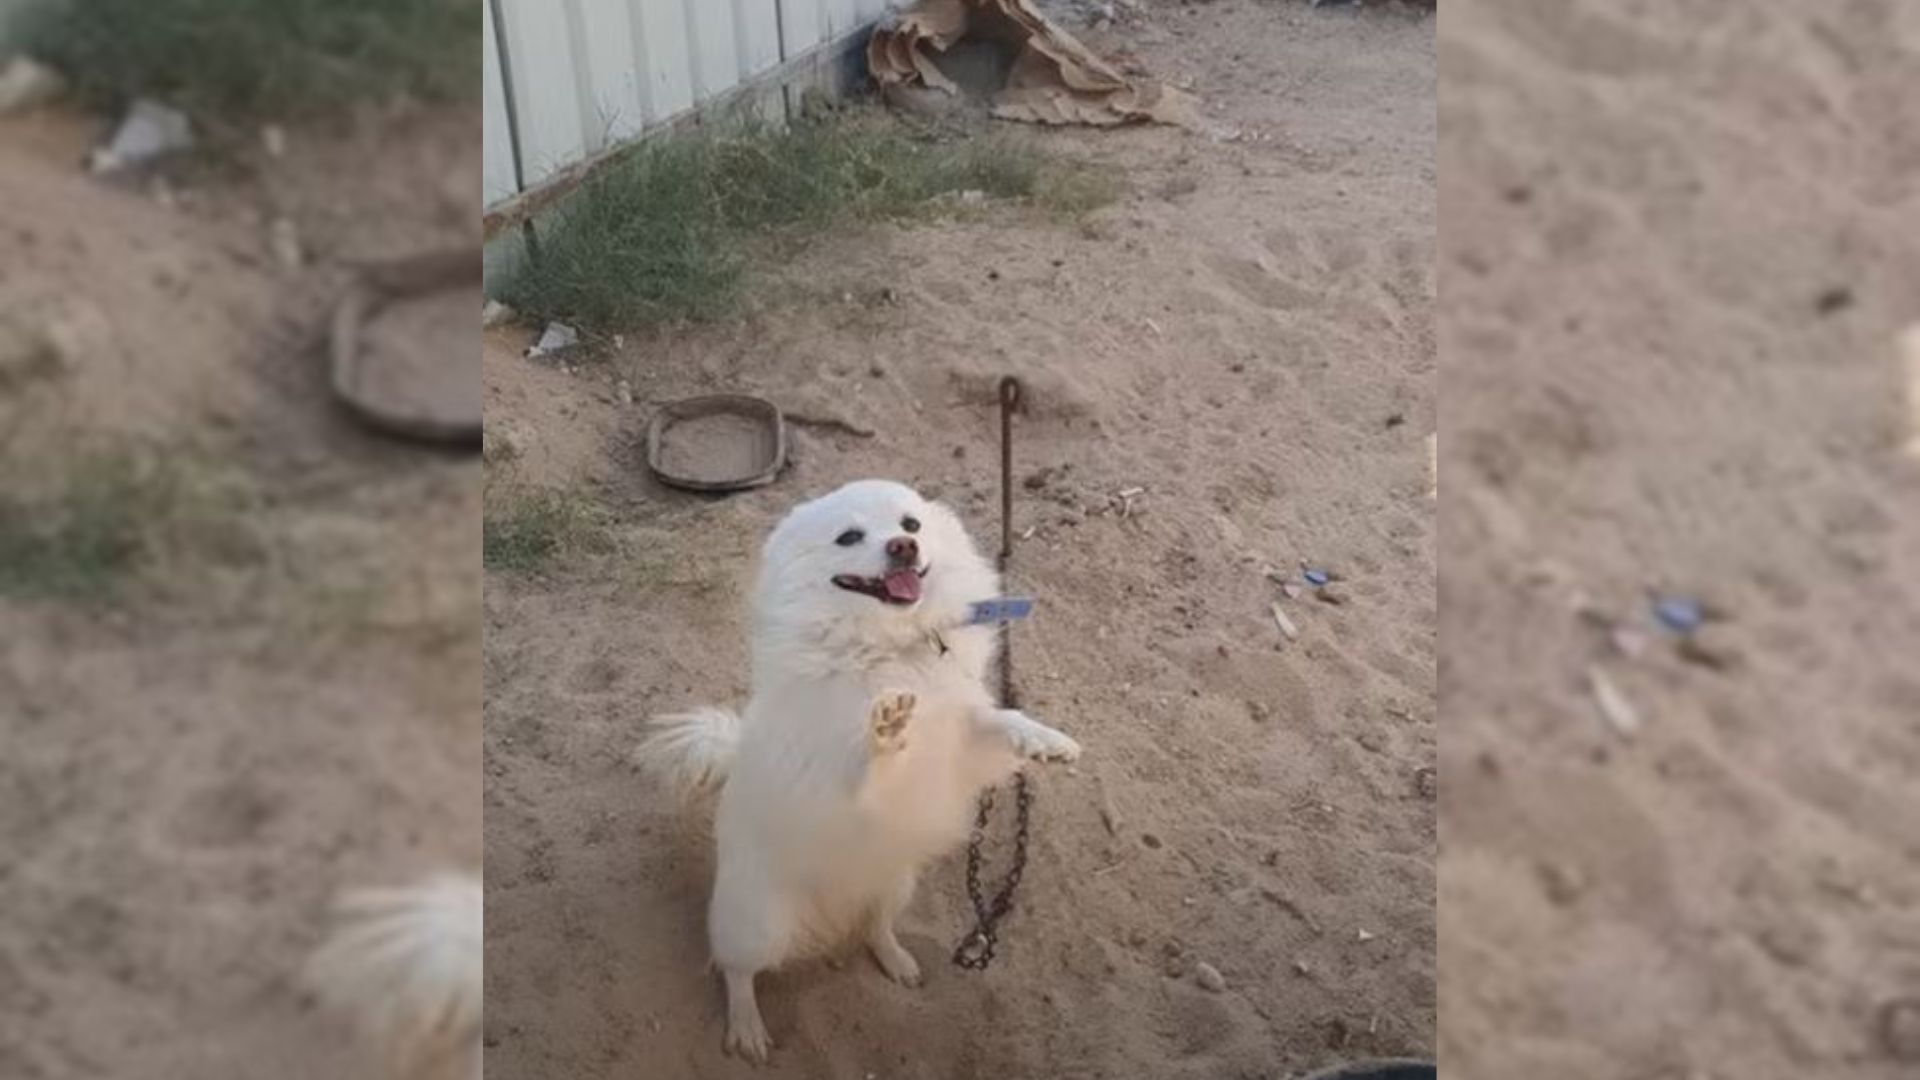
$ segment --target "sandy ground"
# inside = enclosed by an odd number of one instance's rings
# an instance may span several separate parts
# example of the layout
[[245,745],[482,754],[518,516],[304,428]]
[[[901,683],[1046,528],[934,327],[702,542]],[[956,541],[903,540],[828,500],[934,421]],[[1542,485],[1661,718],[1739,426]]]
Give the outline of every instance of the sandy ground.
[[[0,599],[0,1074],[8,1077],[323,1078],[369,1074],[359,1049],[333,1019],[317,1015],[293,982],[337,888],[406,880],[442,866],[477,866],[479,851],[478,462],[388,445],[363,433],[330,406],[315,340],[337,285],[336,260],[470,240],[478,202],[479,124],[464,112],[375,116],[342,132],[292,132],[285,161],[254,160],[258,175],[180,177],[165,187],[97,183],[77,167],[99,125],[52,112],[0,121],[0,319],[57,343],[58,365],[8,368],[0,393],[9,483],[53,483],[81,451],[107,449],[160,458],[188,480],[238,495],[192,533],[196,540],[107,607]],[[291,220],[308,252],[303,268],[281,267],[268,240],[274,218]]]
[[[541,485],[581,493],[610,520],[613,554],[581,553],[532,577],[490,573],[486,584],[488,1068],[494,1078],[748,1075],[722,1054],[719,986],[706,969],[707,820],[680,812],[626,763],[650,713],[740,697],[745,684],[744,585],[764,533],[792,503],[858,477],[893,476],[951,501],[980,535],[996,528],[994,380],[1008,370],[1028,379],[1032,409],[1018,429],[1019,530],[1014,579],[1042,605],[1014,648],[1028,706],[1089,748],[1079,768],[1040,777],[1032,861],[994,969],[976,976],[946,963],[966,911],[958,857],[929,872],[902,932],[929,974],[919,991],[891,985],[867,962],[805,965],[764,980],[761,1000],[779,1050],[765,1075],[779,1077],[1289,1077],[1344,1057],[1431,1053],[1435,1031],[1434,828],[1435,554],[1425,439],[1434,422],[1434,22],[1400,9],[1312,13],[1304,4],[1221,0],[1200,5],[1155,4],[1090,40],[1196,86],[1234,142],[1157,129],[1047,136],[1124,173],[1134,192],[1081,229],[1017,215],[837,237],[797,260],[738,324],[631,340],[615,358],[569,372],[518,358],[526,333],[496,332],[487,346],[490,500]],[[653,403],[720,389],[768,394],[797,416],[795,464],[774,487],[719,500],[672,493],[646,478],[639,440]],[[1345,574],[1345,605],[1287,600],[1302,637],[1284,649],[1267,607],[1282,594],[1261,572],[1307,559]],[[1198,961],[1225,974],[1223,994],[1195,984]],[[836,419],[877,433],[867,439],[817,422]],[[1125,519],[1113,494],[1143,488]]]
[[[1442,1069],[1477,1080],[1566,1076],[1603,1079],[1914,1077],[1919,1064],[1895,1059],[1881,1028],[1888,1002],[1920,993],[1920,469],[1893,451],[1906,438],[1893,341],[1920,312],[1920,9],[1906,2],[1621,5],[1463,0],[1447,5],[1442,41],[1443,506]],[[1722,612],[1690,662],[1648,620],[1648,586],[1695,594]],[[1626,739],[1602,718],[1586,683],[1593,664],[1640,715],[1640,734]]]

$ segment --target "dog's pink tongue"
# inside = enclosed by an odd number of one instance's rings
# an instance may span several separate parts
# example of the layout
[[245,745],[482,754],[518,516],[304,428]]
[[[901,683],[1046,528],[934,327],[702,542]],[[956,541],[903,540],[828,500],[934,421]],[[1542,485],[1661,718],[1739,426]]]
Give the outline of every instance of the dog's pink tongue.
[[883,585],[890,599],[903,602],[913,602],[919,600],[921,593],[921,579],[912,567],[891,570],[883,579]]

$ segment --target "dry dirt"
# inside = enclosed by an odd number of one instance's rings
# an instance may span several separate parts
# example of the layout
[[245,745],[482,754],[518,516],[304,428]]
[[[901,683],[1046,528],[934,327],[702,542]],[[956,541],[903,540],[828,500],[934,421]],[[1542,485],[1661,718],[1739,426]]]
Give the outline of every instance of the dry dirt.
[[[332,131],[292,131],[284,161],[250,155],[255,176],[194,173],[161,186],[96,182],[78,167],[101,125],[61,111],[0,120],[0,319],[55,342],[60,363],[15,369],[0,387],[7,482],[55,488],[80,453],[104,450],[157,459],[196,488],[217,488],[233,498],[192,514],[194,539],[109,604],[0,599],[0,1074],[10,1078],[141,1077],[186,1080],[367,1075],[367,1062],[337,1021],[317,1014],[292,980],[325,927],[328,898],[341,887],[392,882],[479,860],[478,461],[390,445],[362,432],[330,405],[316,336],[338,287],[336,259],[403,254],[423,245],[470,242],[478,209],[479,125],[469,110],[383,113]],[[268,222],[283,216],[307,242],[308,264],[297,270],[277,264]]]
[[[1289,1077],[1346,1057],[1433,1052],[1434,985],[1435,554],[1426,439],[1434,424],[1434,22],[1402,8],[1312,11],[1303,3],[1155,4],[1089,40],[1194,85],[1231,141],[1161,129],[1043,135],[1124,175],[1133,192],[1080,228],[1015,213],[835,237],[794,261],[739,323],[632,339],[611,359],[569,370],[519,359],[529,333],[496,331],[486,343],[491,513],[537,486],[582,493],[606,518],[614,552],[584,550],[536,575],[489,574],[485,596],[489,1074],[499,1079],[753,1075],[721,1054],[721,1001],[706,956],[707,820],[680,812],[626,763],[649,714],[705,702],[738,702],[745,684],[744,585],[763,535],[790,505],[856,477],[895,477],[953,502],[979,535],[996,529],[994,381],[1005,371],[1027,379],[1031,409],[1017,428],[1019,544],[1012,578],[1042,606],[1015,638],[1016,669],[1030,709],[1088,747],[1079,767],[1040,776],[1032,861],[993,970],[964,974],[945,960],[965,921],[959,858],[938,865],[903,921],[903,939],[930,973],[924,989],[902,990],[860,958],[840,970],[810,964],[765,979],[761,999],[778,1046],[772,1077]],[[795,415],[795,463],[773,487],[718,500],[671,493],[646,478],[641,435],[654,403],[729,389],[768,395]],[[1282,593],[1262,572],[1304,560],[1342,573],[1345,604],[1286,600],[1302,637],[1284,648],[1268,608]],[[1225,974],[1224,993],[1196,984],[1199,961]],[[1138,487],[1130,515],[1111,496]]]
[[[1443,685],[1442,1068],[1472,1079],[1912,1078],[1917,1065],[1894,1060],[1878,1029],[1889,1000],[1920,995],[1920,473],[1893,449],[1906,438],[1893,344],[1920,299],[1920,7],[1898,0],[1841,3],[1627,4],[1462,0],[1448,4],[1442,40],[1444,354]],[[1721,612],[1689,662],[1648,617],[1649,586],[1697,595]],[[1640,734],[1626,739],[1603,720],[1586,683],[1593,664],[1641,716]],[[1646,641],[1636,658],[1608,641],[1615,625]]]

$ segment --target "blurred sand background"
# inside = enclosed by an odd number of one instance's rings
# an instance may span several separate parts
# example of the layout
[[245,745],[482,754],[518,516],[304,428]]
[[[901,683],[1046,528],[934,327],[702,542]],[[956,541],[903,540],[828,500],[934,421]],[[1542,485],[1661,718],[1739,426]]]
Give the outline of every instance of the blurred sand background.
[[[8,1080],[92,1077],[216,1080],[368,1076],[369,1058],[337,1019],[317,1014],[295,981],[340,888],[403,882],[444,867],[477,867],[479,854],[479,463],[471,457],[391,445],[356,426],[330,400],[321,345],[344,259],[395,257],[472,238],[478,210],[479,126],[470,108],[376,109],[354,121],[290,129],[277,157],[250,140],[235,156],[139,179],[91,177],[82,164],[111,121],[60,106],[0,120],[0,540],[17,564],[0,568],[0,1053]],[[300,237],[301,260],[289,264],[275,234]],[[57,551],[27,537],[53,527]]]
[[[1895,449],[1909,437],[1894,340],[1920,310],[1920,6],[1898,0],[1668,4],[1457,0],[1447,6],[1441,34],[1441,225],[1443,423],[1441,1041],[1443,1070],[1469,1079],[1700,1080],[1707,1078],[1892,1080],[1920,1075],[1912,1016],[1892,1003],[1920,995],[1920,467]],[[1711,620],[1685,647],[1649,617],[1649,588],[1701,598]],[[1593,669],[1640,721],[1631,736],[1595,702]]]

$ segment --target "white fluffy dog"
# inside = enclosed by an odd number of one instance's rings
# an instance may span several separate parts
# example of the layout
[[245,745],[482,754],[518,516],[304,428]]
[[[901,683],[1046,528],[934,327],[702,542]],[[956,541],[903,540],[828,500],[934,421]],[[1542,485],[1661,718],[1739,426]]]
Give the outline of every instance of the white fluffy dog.
[[887,975],[906,986],[919,983],[920,966],[894,935],[894,918],[909,902],[921,866],[965,840],[977,795],[1015,772],[1022,759],[1073,760],[1081,752],[1074,740],[1014,710],[998,709],[984,681],[996,640],[992,626],[968,625],[970,605],[996,597],[1000,582],[952,512],[897,483],[862,480],[797,508],[772,532],[763,553],[753,612],[751,700],[742,716],[714,707],[662,718],[640,753],[640,763],[689,791],[723,785],[716,817],[717,873],[709,915],[712,957],[724,976],[727,1000],[726,1050],[764,1062],[771,1043],[755,999],[755,974],[858,936]]
[[395,1080],[480,1080],[482,1073],[481,1021],[482,1015],[484,928],[482,885],[473,877],[445,876],[413,887],[364,890],[347,895],[340,904],[345,920],[334,936],[313,956],[307,980],[323,1003],[357,1020],[372,1047],[386,1055],[388,1074]]

